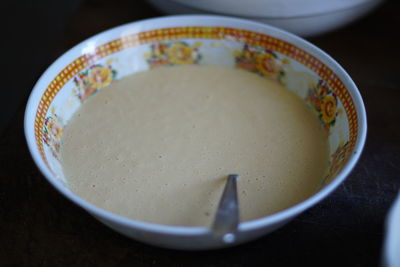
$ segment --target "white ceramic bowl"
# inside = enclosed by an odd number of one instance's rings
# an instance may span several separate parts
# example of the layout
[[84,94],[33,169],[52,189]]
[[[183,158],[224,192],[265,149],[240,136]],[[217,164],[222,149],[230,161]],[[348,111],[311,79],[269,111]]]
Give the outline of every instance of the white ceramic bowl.
[[223,15],[236,16],[261,22],[278,27],[304,37],[308,37],[317,35],[328,32],[346,25],[358,19],[367,14],[377,7],[383,0],[354,0],[350,1],[342,0],[332,0],[328,1],[314,0],[250,0],[246,1],[240,0],[204,0],[200,1],[182,0],[147,0],[154,6],[160,10],[169,14],[219,14]]
[[212,236],[206,227],[185,227],[161,225],[125,218],[102,209],[82,199],[69,189],[59,161],[59,155],[63,128],[74,113],[87,98],[116,79],[122,79],[126,76],[135,72],[167,65],[194,64],[215,64],[243,68],[278,81],[301,97],[306,102],[319,118],[328,135],[330,150],[330,165],[329,174],[325,177],[321,177],[321,189],[306,200],[287,209],[266,217],[240,223],[237,238],[233,245],[254,239],[274,230],[317,203],[331,193],[347,176],[360,156],[366,138],[366,115],[362,100],[355,85],[349,76],[330,56],[306,41],[287,32],[255,22],[227,17],[211,16],[171,16],[130,23],[101,33],[79,44],[67,52],[52,64],[41,77],[35,86],[28,101],[25,116],[25,132],[28,145],[35,162],[48,181],[63,195],[105,224],[123,234],[144,242],[164,247],[193,250],[223,247],[228,245]]

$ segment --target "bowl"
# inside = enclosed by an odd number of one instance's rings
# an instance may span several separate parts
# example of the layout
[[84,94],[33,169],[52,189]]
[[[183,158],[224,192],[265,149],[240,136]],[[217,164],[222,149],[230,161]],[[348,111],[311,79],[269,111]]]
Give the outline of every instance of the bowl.
[[399,255],[400,247],[400,227],[399,229],[400,221],[400,192],[399,192],[390,209],[386,217],[385,228],[385,233],[383,247],[382,255],[381,266],[386,267],[391,267],[400,266],[400,253]]
[[[218,16],[188,15],[184,16],[170,16],[145,20],[131,23],[111,29],[86,40],[69,50],[53,63],[40,78],[34,87],[28,101],[25,114],[24,128],[28,146],[34,161],[44,176],[61,194],[111,228],[127,236],[146,243],[169,248],[192,250],[211,249],[235,245],[258,238],[280,227],[333,192],[349,174],[359,158],[365,142],[366,134],[366,115],[362,99],[353,81],[337,62],[318,48],[297,36],[270,26],[242,19]],[[189,227],[154,224],[122,217],[89,203],[71,191],[59,160],[63,128],[82,103],[97,91],[113,82],[133,73],[159,67],[183,64],[206,64],[236,67],[249,70],[273,79],[284,75],[284,86],[301,97],[319,119],[328,136],[330,152],[330,165],[327,177],[321,177],[321,188],[308,199],[289,208],[265,217],[240,223],[235,242],[228,244],[210,234],[208,227]],[[271,71],[262,67],[271,63],[276,67]],[[260,58],[266,59],[264,64],[256,64]]]
[[309,37],[319,35],[342,27],[358,19],[374,10],[383,0],[358,0],[350,1],[334,0],[330,1],[308,0],[299,1],[297,0],[251,0],[247,1],[233,0],[205,0],[201,1],[179,0],[148,0],[152,5],[163,12],[170,14],[197,14],[202,13],[236,16],[261,22],[278,27],[304,37]]

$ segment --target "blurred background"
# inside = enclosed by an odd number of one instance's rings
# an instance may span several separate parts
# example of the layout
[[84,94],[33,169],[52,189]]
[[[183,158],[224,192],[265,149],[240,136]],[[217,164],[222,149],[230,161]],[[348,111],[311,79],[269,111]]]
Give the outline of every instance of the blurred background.
[[[161,7],[169,2],[177,4],[170,12],[222,12],[237,15],[233,9],[210,10],[188,5],[188,1],[151,1],[153,5],[146,1],[120,0],[75,0],[63,1],[41,0],[22,0],[2,2],[3,35],[2,42],[3,76],[1,84],[0,127],[0,266],[116,266],[260,266],[292,266],[302,264],[310,266],[376,266],[380,264],[385,231],[384,225],[386,215],[400,187],[399,167],[400,163],[400,135],[398,103],[400,96],[400,42],[398,38],[400,21],[398,1],[390,0],[373,3],[370,9],[362,11],[362,3],[354,8],[345,5],[362,1],[338,1],[344,5],[339,11],[331,12],[326,10],[318,14],[323,17],[333,15],[328,33],[322,30],[301,32],[301,27],[291,28],[286,24],[280,24],[299,33],[336,59],[346,70],[358,86],[366,104],[368,120],[368,138],[364,154],[352,174],[334,194],[281,229],[259,240],[235,248],[209,252],[182,252],[155,248],[125,238],[103,226],[58,194],[43,178],[34,165],[26,147],[23,132],[23,112],[29,93],[39,77],[54,60],[73,46],[95,34],[118,25],[141,19],[164,15],[173,6]],[[345,10],[360,13],[355,21],[333,16]],[[288,14],[283,13],[273,19],[275,23],[288,18]],[[260,14],[244,14],[255,19],[263,19]],[[315,21],[296,25],[320,26]],[[280,6],[283,11],[292,9],[294,5]],[[296,14],[295,19],[301,18],[305,14]],[[211,1],[191,1],[199,4]],[[308,11],[316,6],[305,6]],[[245,1],[231,1],[237,4]]]
[[[317,0],[306,0],[301,1],[293,0],[251,0],[246,2],[235,0],[220,0],[214,2],[219,4],[212,5],[212,1],[162,0],[138,0],[134,1],[124,0],[109,1],[105,0],[73,0],[67,1],[35,0],[22,0],[3,2],[5,33],[2,44],[4,53],[7,73],[2,87],[3,95],[0,116],[0,132],[6,128],[8,122],[22,101],[26,100],[27,95],[42,72],[61,54],[79,42],[97,33],[118,25],[136,20],[169,14],[195,13],[204,13],[232,15],[269,23],[301,35],[318,44],[328,38],[315,38],[333,30],[340,30],[348,24],[378,9],[372,16],[381,17],[368,26],[371,32],[387,33],[386,37],[393,33],[391,27],[379,27],[379,25],[396,25],[394,12],[398,11],[396,1],[386,1],[383,7],[378,8],[382,0],[358,0],[348,1],[338,0],[326,2]],[[340,36],[336,34],[336,38],[342,38],[341,42],[355,42],[358,30],[356,25],[350,25],[345,31],[353,34]],[[356,22],[360,24],[367,24],[373,19],[366,19]]]

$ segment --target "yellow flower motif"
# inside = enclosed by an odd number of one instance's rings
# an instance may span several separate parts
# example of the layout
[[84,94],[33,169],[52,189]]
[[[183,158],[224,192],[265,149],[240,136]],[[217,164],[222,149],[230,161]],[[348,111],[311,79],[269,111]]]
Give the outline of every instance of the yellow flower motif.
[[320,97],[325,97],[327,94],[328,96],[329,90],[326,86],[322,85],[320,85],[319,87],[318,85],[317,91],[317,95]]
[[235,57],[240,57],[242,55],[242,51],[240,50],[235,50],[234,49],[233,54]]
[[62,126],[60,124],[56,119],[52,118],[50,119],[49,120],[47,126],[49,132],[54,139],[59,140],[60,140],[63,132]]
[[271,54],[266,53],[257,57],[256,67],[263,75],[267,77],[276,76],[281,70],[281,68],[277,63],[275,59]]
[[336,99],[332,96],[326,96],[323,100],[321,104],[321,108],[322,120],[326,123],[330,123],[336,118],[337,110],[336,111],[337,107]]
[[244,52],[243,50],[243,55],[245,59],[250,60],[252,58],[252,54],[249,50],[245,50]]
[[282,64],[290,64],[290,61],[288,59],[284,59],[280,62],[282,62]]
[[200,42],[195,42],[193,45],[193,47],[199,47],[203,44]]
[[55,109],[54,105],[51,109],[51,113],[52,115],[47,122],[47,127],[49,132],[54,138],[58,140],[61,139],[62,133],[63,133],[63,129],[62,125],[59,120],[56,114],[55,113]]
[[111,58],[107,60],[106,63],[107,65],[111,65],[113,63],[114,59],[112,58]]
[[167,54],[168,52],[170,62],[174,64],[193,64],[194,62],[193,58],[192,57],[193,48],[181,43],[175,43],[174,45],[169,48]]
[[104,87],[108,85],[112,82],[112,72],[109,68],[103,67],[94,67],[91,71],[89,75],[89,81],[95,89],[96,88],[100,88]]

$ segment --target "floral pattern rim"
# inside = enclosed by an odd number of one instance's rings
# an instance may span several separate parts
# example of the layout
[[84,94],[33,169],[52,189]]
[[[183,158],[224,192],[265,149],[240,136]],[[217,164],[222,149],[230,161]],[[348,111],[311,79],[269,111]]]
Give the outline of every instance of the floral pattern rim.
[[87,69],[79,73],[75,76],[73,80],[76,87],[74,91],[75,95],[79,98],[81,102],[83,102],[100,89],[109,85],[116,78],[117,72],[111,65],[112,60],[108,60],[106,65],[99,64],[95,64],[91,66]]
[[242,50],[237,50],[234,52],[235,58],[236,67],[247,70],[253,72],[270,79],[275,80],[284,85],[285,83],[285,72],[283,66],[289,64],[289,61],[286,59],[279,59],[276,53],[269,49],[258,46],[251,46],[245,43]]
[[162,42],[154,43],[150,45],[151,52],[145,56],[150,67],[153,68],[161,66],[169,66],[187,64],[197,64],[201,59],[202,55],[199,53],[198,48],[201,44],[200,42],[190,45],[186,42],[182,41],[174,42],[168,42],[164,41]]
[[[324,99],[314,97],[318,95],[318,86],[310,89],[308,100],[321,114],[321,119],[331,126],[338,113],[334,110],[337,104],[337,97],[342,102],[349,122],[349,140],[346,144],[345,151],[350,151],[354,148],[357,137],[357,114],[352,100],[349,93],[336,75],[318,59],[304,51],[284,41],[265,35],[249,31],[229,28],[215,27],[198,27],[182,27],[154,30],[131,35],[123,38],[112,41],[96,48],[96,53],[82,55],[63,69],[48,86],[41,99],[37,110],[35,122],[35,135],[37,145],[43,160],[50,170],[43,148],[43,143],[47,144],[54,143],[54,147],[57,147],[57,143],[51,140],[62,135],[52,135],[53,126],[57,124],[55,115],[50,119],[46,115],[52,101],[57,93],[70,79],[89,66],[93,66],[94,75],[87,74],[87,80],[77,79],[76,84],[84,88],[83,93],[79,91],[77,95],[83,101],[98,88],[108,85],[111,81],[108,74],[113,73],[111,69],[103,66],[96,66],[96,61],[109,55],[130,47],[142,44],[174,39],[178,40],[184,38],[230,39],[235,38],[238,42],[264,48],[264,51],[252,51],[249,46],[236,54],[236,65],[246,68],[265,76],[271,75],[280,82],[284,81],[284,74],[280,69],[280,65],[285,63],[284,61],[277,63],[273,50],[281,53],[305,65],[318,74],[332,90],[327,92]],[[166,46],[166,49],[157,47],[152,48],[152,54],[169,55],[165,64],[176,64],[180,58],[190,63],[196,63],[201,56],[196,54],[196,47],[190,47],[182,41],[180,45]],[[151,54],[147,60],[151,66],[161,62],[153,63]],[[345,161],[334,161],[341,169]],[[94,87],[84,85],[88,80]]]
[[331,127],[335,125],[337,117],[343,111],[338,108],[338,102],[336,94],[332,90],[329,86],[327,86],[323,80],[319,80],[317,84],[311,84],[306,97],[306,103],[313,108],[313,110],[317,113],[323,127],[328,135],[329,135]]

